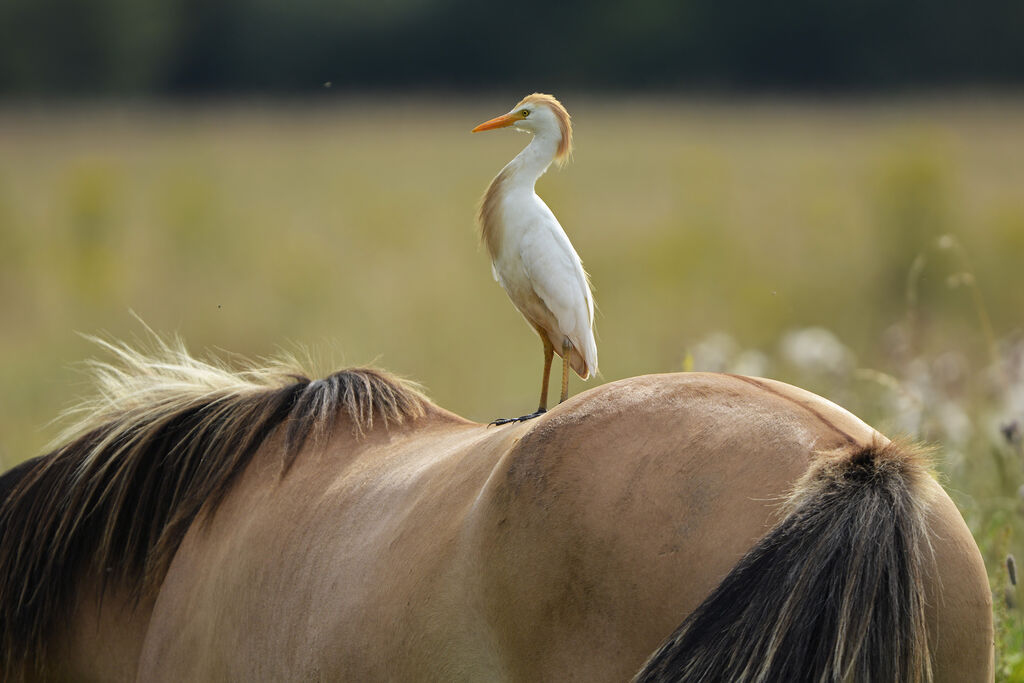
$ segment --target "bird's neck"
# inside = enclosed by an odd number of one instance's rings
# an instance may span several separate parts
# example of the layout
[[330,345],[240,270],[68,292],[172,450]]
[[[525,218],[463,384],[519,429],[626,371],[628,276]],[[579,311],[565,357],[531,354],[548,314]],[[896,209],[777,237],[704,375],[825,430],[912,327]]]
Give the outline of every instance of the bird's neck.
[[502,170],[492,181],[485,194],[480,206],[478,217],[481,228],[481,235],[493,262],[498,256],[504,236],[504,225],[502,217],[502,202],[512,194],[517,194],[522,191],[533,193],[536,180],[547,170],[553,160],[559,144],[558,138],[543,134],[534,136],[530,143],[511,161]]
[[554,159],[559,143],[558,136],[545,132],[536,133],[528,145],[511,161],[506,166],[502,173],[506,175],[510,190],[513,186],[532,188],[539,177],[544,174]]

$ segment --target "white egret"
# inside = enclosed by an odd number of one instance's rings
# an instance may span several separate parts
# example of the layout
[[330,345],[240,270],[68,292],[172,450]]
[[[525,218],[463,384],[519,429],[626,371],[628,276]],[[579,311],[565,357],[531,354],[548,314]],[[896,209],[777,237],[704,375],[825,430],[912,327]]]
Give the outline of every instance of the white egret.
[[491,182],[481,202],[478,218],[483,241],[491,258],[493,275],[505,290],[516,308],[541,337],[544,353],[544,368],[539,406],[536,412],[517,418],[495,420],[494,425],[526,420],[546,412],[548,384],[553,354],[558,353],[563,359],[560,403],[568,397],[569,367],[585,380],[597,371],[597,352],[593,329],[594,305],[588,279],[580,259],[553,213],[535,191],[535,183],[554,161],[565,163],[572,149],[572,129],[569,113],[552,95],[534,93],[524,98],[509,112],[478,125],[472,132],[508,127],[533,134],[533,139]]

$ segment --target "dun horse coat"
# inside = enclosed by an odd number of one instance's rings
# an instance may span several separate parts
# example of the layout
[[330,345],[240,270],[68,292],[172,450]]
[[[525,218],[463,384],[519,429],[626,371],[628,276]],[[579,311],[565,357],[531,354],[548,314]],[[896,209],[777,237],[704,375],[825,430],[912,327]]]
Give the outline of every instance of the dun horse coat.
[[963,520],[916,448],[888,440],[851,414],[818,396],[778,382],[728,375],[693,373],[637,377],[596,387],[531,422],[488,428],[446,412],[400,381],[374,370],[345,370],[315,382],[290,369],[235,373],[194,360],[181,347],[163,346],[153,357],[110,344],[120,361],[99,366],[101,399],[85,406],[86,420],[63,446],[0,477],[0,676],[6,681],[626,681],[986,681],[992,678],[991,598],[980,554]]

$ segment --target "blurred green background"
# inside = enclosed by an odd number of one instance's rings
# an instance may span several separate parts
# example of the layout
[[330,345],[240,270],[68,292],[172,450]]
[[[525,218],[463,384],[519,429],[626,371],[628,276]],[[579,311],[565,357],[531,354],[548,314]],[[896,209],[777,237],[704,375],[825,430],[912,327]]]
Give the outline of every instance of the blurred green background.
[[764,375],[801,385],[842,404],[890,435],[903,434],[939,445],[938,467],[986,555],[996,599],[999,680],[1024,680],[1024,630],[1006,556],[1024,556],[1024,94],[1024,3],[1014,0],[966,3],[878,2],[569,2],[543,8],[420,0],[269,3],[262,0],[8,0],[0,6],[0,354],[0,463],[4,468],[40,452],[59,430],[49,422],[90,388],[78,363],[97,351],[75,331],[132,339],[145,334],[131,310],[160,333],[180,333],[195,353],[260,357],[307,348],[325,373],[336,366],[375,363],[421,382],[435,401],[476,421],[521,414],[535,407],[542,359],[540,344],[495,283],[474,227],[475,205],[492,177],[527,141],[508,132],[469,135],[473,125],[502,112],[532,90],[554,92],[574,115],[577,147],[573,163],[542,178],[537,187],[569,233],[595,283],[601,376],[572,390],[641,373],[705,369]]

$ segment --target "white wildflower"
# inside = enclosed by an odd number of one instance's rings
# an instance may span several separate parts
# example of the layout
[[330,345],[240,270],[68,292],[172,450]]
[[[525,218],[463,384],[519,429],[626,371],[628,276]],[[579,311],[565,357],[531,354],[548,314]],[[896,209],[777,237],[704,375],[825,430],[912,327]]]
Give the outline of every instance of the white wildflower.
[[723,332],[713,332],[695,345],[692,351],[694,370],[717,372],[724,372],[729,370],[733,359],[739,351],[739,346],[732,336]]
[[742,375],[762,377],[769,374],[770,361],[765,353],[754,349],[749,349],[740,353],[731,364],[730,371],[736,374]]
[[842,374],[850,371],[855,364],[854,354],[829,330],[818,327],[810,327],[788,332],[781,341],[781,351],[784,358],[796,367],[806,371]]

